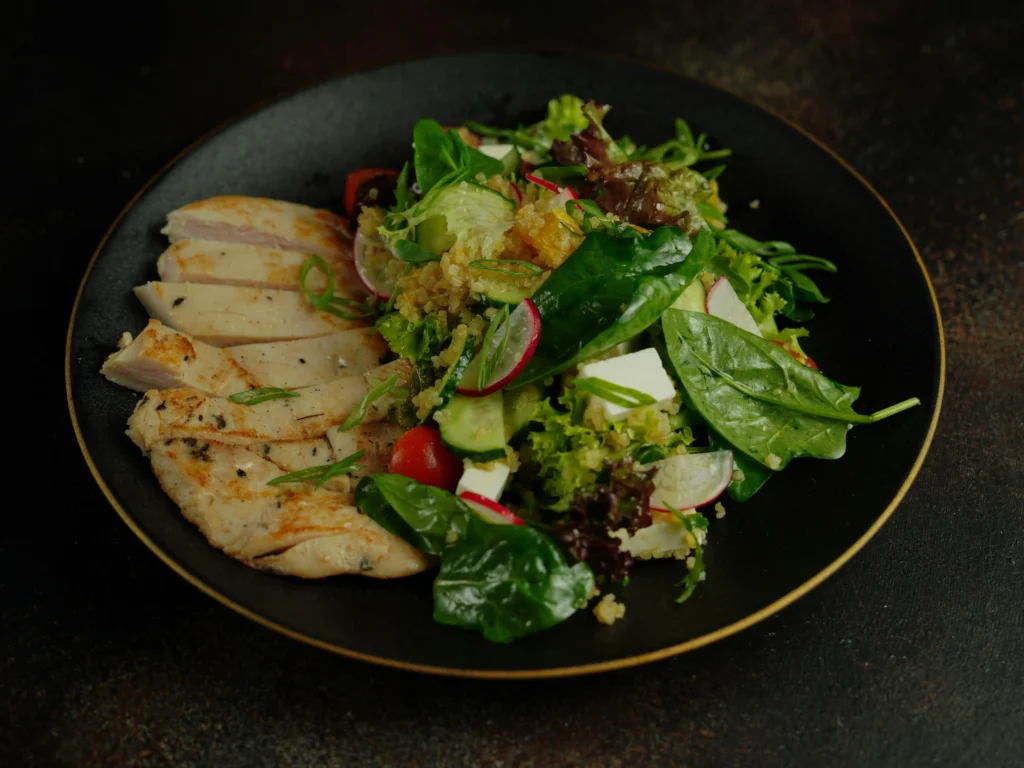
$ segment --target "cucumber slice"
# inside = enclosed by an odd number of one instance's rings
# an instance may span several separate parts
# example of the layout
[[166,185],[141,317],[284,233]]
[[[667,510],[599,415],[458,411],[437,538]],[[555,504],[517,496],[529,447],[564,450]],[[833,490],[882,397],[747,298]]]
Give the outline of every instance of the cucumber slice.
[[446,407],[456,393],[458,385],[474,356],[476,341],[473,336],[467,336],[458,357],[442,378],[437,387],[440,403],[435,406],[427,417],[427,421],[438,411]]
[[504,168],[503,175],[510,176],[518,172],[521,165],[521,156],[517,147],[513,146],[509,152],[504,157],[500,158]]
[[682,310],[705,313],[707,292],[700,278],[696,278],[691,284],[687,286],[673,304],[671,308]]
[[418,225],[416,229],[416,241],[433,253],[439,256],[449,250],[456,243],[456,237],[448,231],[446,217],[438,215],[428,218]]
[[506,446],[503,401],[501,391],[484,397],[472,398],[456,394],[444,409],[436,414],[442,440],[457,456],[479,462],[491,461],[504,456]]
[[512,285],[500,283],[496,281],[474,280],[470,284],[472,289],[486,305],[498,308],[505,305],[514,306],[534,294],[535,288],[522,288]]
[[543,391],[540,385],[534,383],[512,390],[502,390],[506,437],[510,439],[520,432],[529,422],[534,411],[543,398]]

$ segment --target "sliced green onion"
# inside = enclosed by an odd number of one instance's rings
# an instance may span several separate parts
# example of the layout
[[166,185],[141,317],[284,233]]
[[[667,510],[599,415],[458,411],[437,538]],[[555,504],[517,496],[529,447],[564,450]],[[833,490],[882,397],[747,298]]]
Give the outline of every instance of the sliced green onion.
[[357,409],[351,413],[338,428],[338,431],[345,431],[359,425],[364,419],[371,404],[376,400],[394,389],[400,377],[396,374],[371,389],[363,399]]
[[832,262],[826,259],[814,256],[799,254],[787,254],[771,257],[766,260],[774,266],[780,267],[785,266],[791,269],[798,270],[813,270],[815,269],[834,273],[838,271],[836,265]]
[[528,261],[511,259],[507,260],[497,259],[478,259],[470,262],[468,266],[484,271],[488,271],[520,277],[533,277],[542,275],[545,271],[540,267]]
[[727,166],[723,164],[720,164],[702,172],[702,175],[709,181],[715,180],[725,171]]
[[[312,253],[304,264],[300,273],[300,286],[307,298],[317,311],[326,311],[345,320],[357,320],[366,319],[374,316],[374,309],[367,304],[342,296],[334,295],[335,279],[333,271],[328,263],[324,259]],[[315,268],[322,272],[327,280],[327,287],[322,293],[318,294],[309,288],[306,283],[310,272]],[[356,309],[358,313],[347,312],[340,307],[346,307]]]
[[670,505],[666,504],[668,509],[684,526],[694,539],[694,566],[681,581],[675,584],[684,588],[682,593],[676,599],[676,604],[681,604],[691,597],[700,581],[701,575],[705,569],[702,548],[700,544],[696,529],[706,530],[708,522],[701,514],[685,515]]
[[284,398],[300,397],[299,393],[293,391],[275,387],[262,387],[229,395],[229,399],[237,403],[248,405],[253,405],[272,400]]
[[723,224],[727,224],[728,220],[724,213],[716,206],[706,201],[702,201],[697,204],[699,214],[705,219],[719,222]]
[[[396,301],[399,291],[397,284],[386,304],[384,310],[385,314],[391,312]],[[413,267],[412,263],[407,263],[402,278],[403,279],[409,275]]]
[[[484,389],[504,351],[509,334],[509,325],[508,320],[510,312],[508,305],[504,305],[493,318],[484,337],[481,350],[481,363],[478,373],[477,388],[480,390]],[[499,327],[504,327],[504,334],[495,353],[490,355],[490,345]]]
[[275,478],[266,484],[271,485],[277,485],[286,483],[303,482],[317,480],[315,488],[320,488],[331,478],[339,475],[348,474],[360,468],[356,462],[365,454],[365,449],[361,449],[335,464],[314,466]]
[[602,398],[611,403],[628,408],[640,407],[653,404],[657,402],[655,398],[648,394],[638,390],[630,388],[596,377],[588,377],[586,378],[577,378],[574,383],[576,387]]

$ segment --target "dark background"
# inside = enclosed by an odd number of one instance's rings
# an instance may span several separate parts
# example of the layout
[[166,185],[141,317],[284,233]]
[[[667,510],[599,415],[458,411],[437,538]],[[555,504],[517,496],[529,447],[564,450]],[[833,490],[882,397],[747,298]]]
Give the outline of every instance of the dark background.
[[[5,271],[7,482],[0,533],[0,765],[444,765],[629,766],[633,765],[1010,766],[1024,763],[1024,311],[1024,167],[1024,4],[907,2],[835,3],[513,3],[508,10],[462,3],[207,3],[5,4],[0,13],[0,83],[4,99],[0,237]],[[711,647],[654,665],[589,678],[511,684],[436,679],[367,666],[300,645],[249,622],[205,597],[162,565],[115,516],[90,478],[73,438],[65,407],[61,369],[66,322],[82,271],[108,225],[144,182],[195,137],[253,104],[328,75],[423,55],[497,46],[588,49],[634,56],[722,85],[797,122],[837,150],[874,184],[904,222],[928,265],[943,311],[947,342],[946,398],[934,446],[914,487],[884,529],[838,574],[781,614]]]

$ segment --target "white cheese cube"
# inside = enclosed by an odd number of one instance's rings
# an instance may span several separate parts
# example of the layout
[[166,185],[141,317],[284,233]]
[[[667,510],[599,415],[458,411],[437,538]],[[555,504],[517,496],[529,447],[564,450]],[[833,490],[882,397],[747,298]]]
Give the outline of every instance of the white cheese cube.
[[462,476],[457,486],[456,495],[467,491],[475,493],[496,502],[500,499],[510,474],[510,467],[505,462],[495,462],[482,466],[474,465],[467,462]]
[[[648,394],[655,399],[654,408],[665,409],[671,404],[676,392],[672,381],[663,366],[660,357],[655,349],[649,348],[583,365],[580,370],[577,378],[598,378]],[[590,397],[598,402],[607,421],[617,421],[622,419],[635,409],[615,404],[595,395]]]
[[482,153],[494,159],[501,160],[515,148],[510,144],[481,144],[477,149]]

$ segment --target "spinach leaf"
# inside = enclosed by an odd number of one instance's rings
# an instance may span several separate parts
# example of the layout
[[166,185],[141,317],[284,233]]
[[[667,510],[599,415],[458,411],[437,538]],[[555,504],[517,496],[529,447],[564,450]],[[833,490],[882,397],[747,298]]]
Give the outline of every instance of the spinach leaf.
[[727,488],[727,492],[732,499],[739,502],[743,502],[755,495],[770,478],[774,472],[738,449],[712,430],[708,428],[708,438],[710,446],[713,450],[733,450],[734,470],[739,470],[742,474],[742,480],[732,480]]
[[414,159],[413,163],[417,181],[424,195],[444,179],[454,172],[460,172],[456,178],[470,178],[481,171],[488,176],[499,174],[504,170],[501,162],[465,145],[456,131],[448,132],[437,121],[430,119],[421,119],[416,124],[413,131],[414,147]]
[[395,251],[397,256],[405,262],[418,264],[433,261],[440,261],[441,257],[412,240],[398,240],[395,244]]
[[488,524],[474,516],[470,520],[464,538],[443,552],[440,570],[434,584],[434,620],[440,623],[471,629],[479,629],[486,638],[495,642],[505,642],[544,630],[562,621],[584,606],[594,585],[594,574],[584,562],[570,567],[554,542],[544,534],[529,526]]
[[721,319],[700,313],[672,310],[665,313],[663,325],[668,353],[689,400],[709,425],[735,447],[775,470],[783,468],[793,457],[840,458],[845,452],[845,434],[853,424],[873,423],[920,403],[915,397],[870,415],[857,414],[851,406],[861,390],[837,383],[796,361],[780,348]]
[[427,554],[437,555],[450,545],[464,536],[469,519],[474,515],[467,505],[454,495],[438,488],[421,484],[403,475],[391,474],[375,474],[363,478],[356,488],[355,499],[358,508],[390,532],[404,539]]
[[595,232],[587,236],[569,258],[553,272],[532,297],[542,320],[541,337],[533,357],[511,386],[516,387],[556,374],[577,362],[591,357],[635,336],[654,323],[707,264],[714,250],[714,238],[707,230],[702,230],[692,242],[680,229],[662,226],[645,239],[618,238],[608,233]]
[[595,583],[592,570],[583,562],[570,567],[555,542],[530,526],[491,524],[482,520],[454,495],[396,474],[377,474],[364,477],[356,487],[355,498],[358,508],[386,529],[424,552],[441,556],[441,567],[434,584],[434,620],[444,624],[480,630],[487,639],[503,643],[553,626],[584,606]]

